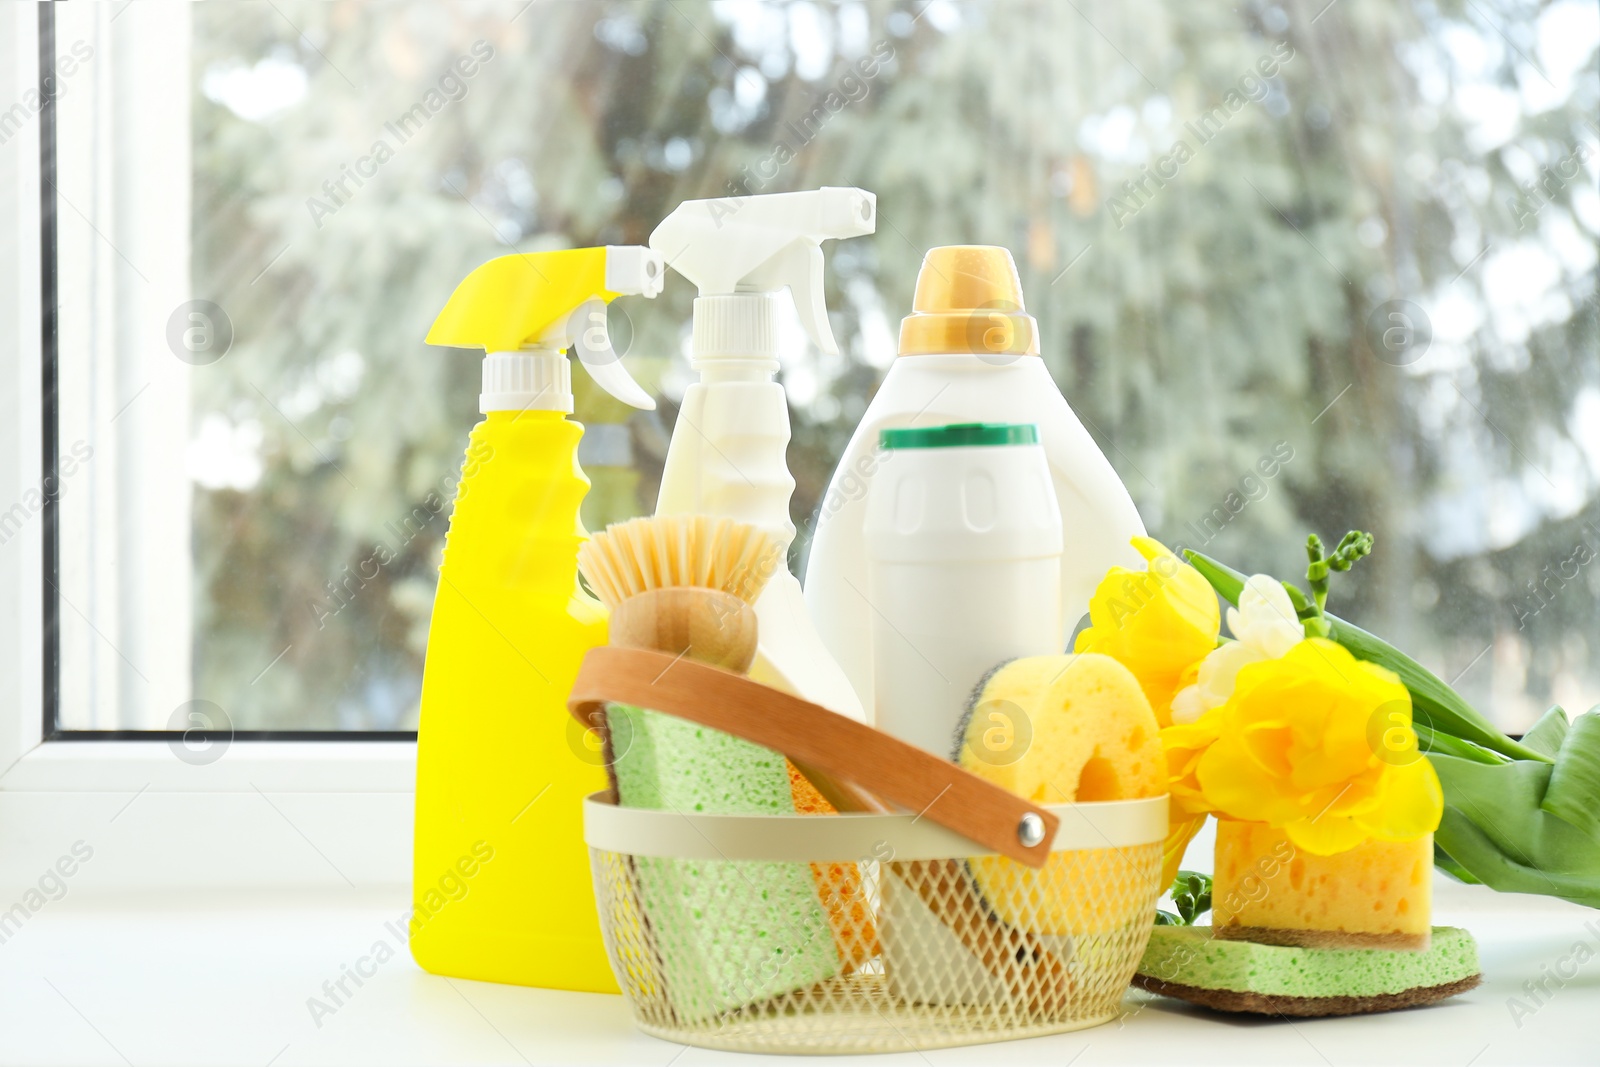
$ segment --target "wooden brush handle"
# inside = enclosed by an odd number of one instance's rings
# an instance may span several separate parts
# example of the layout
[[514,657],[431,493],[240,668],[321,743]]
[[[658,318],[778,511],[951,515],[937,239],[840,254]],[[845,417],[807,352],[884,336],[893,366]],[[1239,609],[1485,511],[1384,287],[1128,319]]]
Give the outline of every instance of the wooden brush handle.
[[[695,659],[740,674],[747,674],[757,652],[758,626],[754,610],[737,595],[704,587],[676,586],[657,589],[633,595],[617,605],[610,618],[610,644],[617,647],[644,649]],[[796,768],[837,811],[888,813],[893,810],[873,794],[810,765],[795,763]]]
[[[696,662],[690,656],[604,645],[590,650],[584,658],[568,700],[569,712],[588,728],[605,730],[604,704],[612,700],[665,712],[773,749],[797,764],[852,784],[943,826],[983,847],[1038,869],[1048,858],[1059,821],[1055,815],[941,758],[849,718],[718,667]],[[1044,831],[1035,845],[1024,845],[1019,833],[1024,819],[1031,814]]]

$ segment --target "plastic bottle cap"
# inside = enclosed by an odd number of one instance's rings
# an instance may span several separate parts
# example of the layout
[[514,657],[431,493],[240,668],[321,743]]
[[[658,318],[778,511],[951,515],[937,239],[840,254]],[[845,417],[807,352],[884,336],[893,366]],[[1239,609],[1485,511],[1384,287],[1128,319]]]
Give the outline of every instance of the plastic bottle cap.
[[988,355],[1039,355],[1037,322],[1025,312],[1019,275],[1009,250],[999,246],[960,245],[931,248],[926,254],[918,276],[912,314],[903,318],[898,349],[901,355],[965,353]]
[[552,410],[571,414],[574,409],[568,358],[560,350],[534,349],[488,352],[483,362],[479,411],[485,414],[495,411]]
[[697,297],[693,302],[692,349],[695,360],[727,357],[771,361],[775,371],[778,346],[776,304],[783,296],[778,293],[741,293]]
[[973,423],[962,423],[932,427],[883,429],[879,432],[880,447],[891,449],[934,448],[980,446],[1037,445],[1039,440],[1037,424]]

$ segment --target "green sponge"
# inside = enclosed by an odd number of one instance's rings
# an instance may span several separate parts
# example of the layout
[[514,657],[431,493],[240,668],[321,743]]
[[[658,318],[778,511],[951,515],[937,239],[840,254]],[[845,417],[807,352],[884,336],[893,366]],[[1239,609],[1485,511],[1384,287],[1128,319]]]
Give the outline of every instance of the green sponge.
[[[812,985],[837,975],[840,963],[831,927],[809,866],[795,863],[684,860],[637,856],[633,861],[670,1003],[686,1023]],[[607,714],[612,739],[626,745],[613,764],[621,805],[689,813],[789,815],[795,813],[786,762],[780,753],[670,715],[614,703]]]
[[1211,927],[1156,926],[1133,981],[1141,988],[1224,1011],[1303,1016],[1343,1015],[1382,1011],[1433,1003],[1476,986],[1481,979],[1476,943],[1467,931],[1449,927],[1433,927],[1430,949],[1422,951],[1298,948],[1212,938]]

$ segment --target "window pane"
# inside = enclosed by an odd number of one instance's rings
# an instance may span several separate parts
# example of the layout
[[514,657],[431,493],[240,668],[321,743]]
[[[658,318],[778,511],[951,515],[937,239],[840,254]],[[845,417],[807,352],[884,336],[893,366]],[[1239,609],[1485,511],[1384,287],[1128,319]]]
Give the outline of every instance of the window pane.
[[[188,327],[215,361],[185,354],[183,410],[147,405],[185,433],[181,461],[192,533],[192,695],[224,706],[236,727],[380,729],[413,727],[437,559],[467,432],[477,419],[478,357],[422,344],[429,323],[457,282],[482,260],[516,249],[640,242],[681,199],[854,183],[878,194],[878,234],[829,247],[829,293],[844,354],[831,360],[797,343],[782,375],[792,402],[797,567],[831,467],[889,362],[923,251],[936,243],[1001,243],[1014,250],[1052,374],[1131,490],[1153,535],[1286,578],[1303,569],[1303,536],[1372,529],[1377,553],[1334,584],[1333,609],[1415,653],[1508,729],[1522,730],[1553,701],[1579,712],[1600,701],[1600,503],[1600,343],[1596,310],[1596,46],[1600,21],[1593,3],[1479,3],[1447,16],[1432,4],[1347,0],[1325,9],[1112,2],[410,4],[327,5],[280,0],[276,5],[198,5],[177,16],[135,4],[102,29],[109,50],[134,40],[140,20],[181,17],[188,26],[189,104],[151,103],[188,130],[187,243],[187,300],[210,301]],[[657,413],[630,413],[574,375],[592,490],[583,512],[590,528],[651,509],[677,400],[693,375],[684,354],[692,291],[676,276],[659,300],[619,300],[612,316],[635,376],[663,400]],[[123,500],[122,537],[173,536],[147,509]],[[167,166],[137,140],[120,139],[126,172]]]

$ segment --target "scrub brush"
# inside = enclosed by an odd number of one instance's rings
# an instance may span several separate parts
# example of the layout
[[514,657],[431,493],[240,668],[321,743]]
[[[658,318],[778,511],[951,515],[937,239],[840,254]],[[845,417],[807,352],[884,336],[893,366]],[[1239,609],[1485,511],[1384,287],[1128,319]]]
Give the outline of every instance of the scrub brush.
[[[827,865],[707,862],[638,857],[634,861],[672,1005],[680,1018],[694,1020],[824,981],[857,961],[864,949],[863,920],[849,909],[858,892],[839,893],[839,875]],[[611,644],[672,653],[743,673],[756,655],[756,623],[752,603],[782,560],[777,541],[755,527],[726,518],[693,515],[637,519],[614,525],[583,546],[578,556],[581,574],[611,612]],[[650,710],[613,703],[608,712],[612,780],[619,802],[626,806],[734,814],[792,814],[796,811],[788,768],[782,756],[766,748]],[[709,929],[697,916],[710,912],[730,917],[723,929]],[[823,906],[819,885],[834,906]]]
[[[728,661],[721,659],[738,629],[755,635],[755,616],[740,605],[753,605],[769,578],[783,564],[780,544],[757,527],[725,517],[688,515],[636,519],[614,524],[579,550],[580,570],[601,602],[612,612],[612,642],[678,653],[692,646],[692,657],[744,674],[750,667],[750,656]],[[855,864],[813,864],[813,874],[834,930],[842,964],[847,974],[877,955],[880,948]],[[794,809],[801,814],[833,814],[840,810],[864,810],[861,792],[812,768],[789,763],[787,769]],[[649,610],[653,618],[693,620],[694,606],[643,596],[681,587],[720,591],[721,597],[704,601],[696,634],[656,631],[649,639],[638,636],[637,626],[657,627],[640,614]]]
[[621,603],[639,594],[672,587],[693,587],[717,591],[752,605],[782,559],[776,540],[757,527],[724,517],[685,515],[638,518],[614,524],[579,548],[579,570],[606,608],[614,612]]

